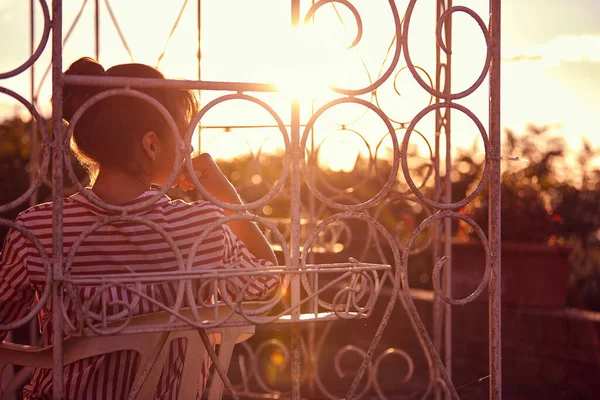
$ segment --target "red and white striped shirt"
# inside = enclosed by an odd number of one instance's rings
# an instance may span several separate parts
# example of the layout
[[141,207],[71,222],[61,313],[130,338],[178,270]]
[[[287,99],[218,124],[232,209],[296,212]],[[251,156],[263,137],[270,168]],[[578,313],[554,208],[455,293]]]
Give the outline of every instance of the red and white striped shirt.
[[[236,268],[271,267],[271,262],[257,259],[233,233],[227,224],[223,224],[207,235],[194,254],[190,256],[190,251],[197,238],[212,223],[223,217],[223,209],[204,201],[189,203],[164,196],[147,208],[132,214],[156,223],[173,239],[185,262],[193,256],[192,269],[219,269],[232,265]],[[71,266],[71,275],[112,274],[120,273],[177,271],[179,267],[173,250],[160,234],[146,225],[131,220],[101,226],[88,236],[77,250]],[[21,319],[36,300],[36,294],[43,292],[45,273],[42,259],[36,247],[18,231],[11,230],[5,240],[0,259],[0,325]],[[64,371],[66,399],[125,399],[133,380],[138,361],[135,352],[123,351],[90,358],[65,366]],[[112,214],[97,207],[79,193],[64,200],[63,235],[63,256],[65,260],[75,241],[85,228]],[[25,227],[39,239],[48,255],[52,258],[52,207],[50,202],[29,208],[19,215],[16,222]],[[175,341],[157,387],[155,399],[175,399],[186,343]],[[52,370],[35,370],[31,383],[25,387],[26,399],[51,398],[52,389]],[[177,282],[142,284],[142,291],[151,298],[163,304],[172,305],[176,297]],[[262,298],[267,296],[279,285],[279,279],[273,276],[257,278],[246,291],[245,298]],[[48,301],[39,314],[40,329],[45,344],[52,344],[52,305]],[[123,288],[113,287],[108,292],[108,302],[125,301],[131,303],[132,293]],[[157,306],[142,298],[134,308],[134,315],[159,311]],[[78,286],[82,300],[88,299],[98,290],[98,286]],[[65,294],[64,302],[70,321],[77,322],[71,298]],[[127,204],[140,203],[155,195],[156,191],[148,191]],[[207,360],[202,372],[200,395],[206,380],[209,365]],[[240,288],[247,282],[243,277],[233,283]],[[0,332],[0,341],[6,337],[6,332]],[[91,190],[86,189],[90,196],[95,196]],[[111,312],[123,311],[117,308]]]

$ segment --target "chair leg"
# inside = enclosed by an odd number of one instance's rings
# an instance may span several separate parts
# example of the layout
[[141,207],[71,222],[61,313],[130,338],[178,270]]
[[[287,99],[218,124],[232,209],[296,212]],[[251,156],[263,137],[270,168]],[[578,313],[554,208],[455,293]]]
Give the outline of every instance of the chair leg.
[[23,367],[18,373],[14,375],[10,381],[3,390],[0,390],[1,395],[0,400],[17,400],[18,398],[16,393],[24,384],[30,380],[33,374],[33,368],[29,367]]
[[188,331],[185,336],[180,336],[187,338],[186,353],[177,399],[180,400],[196,400],[199,387],[200,386],[198,382],[204,360],[205,350],[205,346],[198,339],[199,331]]
[[168,340],[170,333],[165,331],[156,342],[151,355],[141,355],[140,363],[132,387],[128,396],[128,400],[147,399],[151,399],[156,390],[156,385],[160,377],[161,372],[169,351]]
[[[225,373],[227,373],[231,359],[233,350],[238,338],[244,334],[247,329],[243,327],[239,328],[229,328],[222,331],[221,343],[219,347],[218,357],[219,363]],[[222,397],[224,389],[224,383],[219,374],[215,372],[211,386],[209,391],[208,400],[220,400]]]

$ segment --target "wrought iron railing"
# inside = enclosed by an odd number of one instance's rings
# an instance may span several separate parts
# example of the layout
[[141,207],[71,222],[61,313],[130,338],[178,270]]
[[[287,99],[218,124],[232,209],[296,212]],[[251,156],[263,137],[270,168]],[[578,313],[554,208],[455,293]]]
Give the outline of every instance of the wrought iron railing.
[[[200,134],[221,129],[248,130],[252,126],[206,126],[200,121],[214,106],[235,100],[247,101],[264,109],[275,121],[267,128],[276,130],[283,145],[281,170],[275,182],[259,179],[267,193],[243,205],[224,204],[204,190],[199,179],[193,178],[201,196],[234,213],[215,223],[214,228],[233,219],[248,219],[263,227],[283,258],[281,268],[252,272],[255,276],[278,273],[285,277],[277,295],[258,309],[245,310],[243,304],[224,298],[252,324],[269,326],[289,324],[288,343],[272,336],[261,343],[243,344],[239,365],[241,382],[237,387],[238,394],[255,397],[306,396],[338,398],[317,371],[331,324],[321,333],[314,323],[372,317],[378,304],[381,310],[377,328],[367,343],[343,345],[332,354],[340,376],[342,359],[354,353],[363,359],[347,390],[347,398],[371,394],[388,398],[380,382],[382,361],[398,356],[407,365],[405,376],[395,378],[407,385],[421,372],[424,384],[415,386],[420,398],[460,397],[452,381],[452,306],[469,303],[489,289],[490,398],[501,399],[499,207],[500,197],[500,0],[489,0],[489,22],[469,7],[453,5],[452,0],[436,0],[436,62],[433,76],[412,61],[409,40],[412,34],[414,8],[423,1],[410,0],[404,10],[393,0],[387,1],[394,34],[379,72],[362,89],[330,88],[336,98],[324,104],[290,100],[290,120],[286,122],[260,94],[278,91],[273,84],[201,80],[201,47],[198,39],[198,80],[165,80],[72,76],[63,75],[63,48],[89,1],[84,0],[69,30],[63,35],[62,0],[52,0],[52,16],[45,0],[39,0],[44,22],[41,40],[27,61],[11,71],[0,73],[0,80],[30,71],[31,77],[31,101],[3,86],[0,90],[24,105],[35,119],[31,138],[41,137],[41,144],[30,142],[42,152],[34,152],[30,189],[8,204],[0,205],[0,214],[37,200],[36,191],[44,184],[52,187],[53,219],[53,257],[48,256],[36,237],[9,219],[0,219],[0,224],[21,231],[43,255],[47,285],[36,306],[20,320],[0,328],[6,330],[29,323],[47,301],[63,306],[63,292],[77,308],[86,326],[76,326],[59,311],[53,318],[54,337],[59,338],[87,329],[87,334],[118,334],[130,329],[125,325],[103,329],[110,320],[131,317],[131,304],[121,304],[122,312],[112,316],[91,313],[88,302],[102,301],[101,291],[92,299],[78,299],[77,285],[96,283],[106,290],[117,285],[173,314],[169,324],[143,329],[176,329],[183,326],[209,327],[227,323],[228,315],[217,315],[209,322],[181,315],[183,303],[199,305],[185,282],[199,278],[215,291],[220,281],[235,278],[240,272],[191,271],[179,255],[180,270],[159,278],[181,282],[175,305],[158,304],[134,286],[157,278],[153,273],[112,276],[71,276],[69,267],[85,237],[103,225],[126,220],[135,221],[159,232],[180,254],[167,233],[150,222],[132,214],[134,207],[119,207],[89,198],[92,203],[115,214],[83,230],[68,256],[63,257],[62,225],[63,197],[73,189],[85,193],[71,165],[67,144],[79,117],[91,104],[110,96],[129,95],[152,103],[170,124],[178,143],[177,159],[190,147],[196,126],[201,125]],[[329,182],[318,159],[323,142],[315,141],[318,119],[333,108],[349,104],[361,107],[378,118],[386,130],[374,143],[356,128],[356,119],[338,124],[338,134],[356,137],[366,145],[364,175],[343,189]],[[452,202],[452,149],[451,114],[460,112],[473,121],[485,148],[485,169],[475,189],[463,200]],[[454,299],[451,292],[451,251],[452,219],[471,225],[480,240],[487,259],[484,277],[473,293],[462,299]],[[476,22],[487,45],[482,71],[471,86],[459,92],[452,92],[452,16],[462,12]],[[201,93],[225,92],[201,107],[182,142],[168,112],[157,102],[137,89],[155,87],[195,89]],[[427,105],[407,121],[389,115],[378,93],[386,84],[398,92],[399,75],[408,74],[431,97]],[[417,309],[408,276],[410,258],[429,248],[433,258],[433,329],[429,332]],[[426,361],[424,370],[416,369],[412,351],[395,347],[377,353],[378,346],[396,307],[403,308]],[[345,7],[353,17],[358,30],[351,47],[360,47],[364,29],[359,6],[348,0],[290,1],[292,24],[310,23],[322,7]],[[68,131],[62,124],[62,89],[65,84],[104,86],[110,88],[89,100],[75,115]],[[487,237],[475,222],[458,211],[486,188],[490,191],[490,223]],[[291,375],[283,388],[269,384],[258,363],[267,347],[283,358],[276,365],[277,374],[284,370]],[[49,70],[52,74],[52,136],[48,132],[37,108],[37,97]],[[484,122],[460,101],[483,86],[489,80],[489,121]],[[386,208],[400,201],[417,205],[422,221],[406,224],[396,209],[385,222]],[[54,341],[54,398],[62,398],[63,349],[60,340]],[[48,43],[51,32],[52,62],[38,83],[34,68]],[[134,57],[109,0],[103,2],[129,56]],[[290,210],[277,218],[270,218],[264,208],[283,197]],[[417,124],[429,113],[435,114],[433,138],[417,130]],[[427,156],[421,159],[411,154],[411,138],[418,136],[426,142]],[[95,57],[100,50],[98,13],[102,5],[95,0]],[[172,37],[189,2],[185,0],[168,38]],[[197,39],[201,38],[202,1],[198,0]],[[168,191],[168,183],[154,198],[135,207],[143,207]],[[350,258],[333,261],[324,256],[338,253]],[[310,117],[302,122],[300,110],[311,109]],[[380,184],[376,191],[362,190],[374,181]],[[74,185],[67,188],[63,167]],[[203,232],[195,242],[198,246],[209,232]],[[173,170],[169,182],[173,183],[179,171]],[[184,167],[193,172],[189,158]],[[253,154],[258,165],[262,153]],[[417,238],[426,231],[426,240]],[[423,167],[417,175],[414,166]],[[34,27],[32,1],[32,39]]]

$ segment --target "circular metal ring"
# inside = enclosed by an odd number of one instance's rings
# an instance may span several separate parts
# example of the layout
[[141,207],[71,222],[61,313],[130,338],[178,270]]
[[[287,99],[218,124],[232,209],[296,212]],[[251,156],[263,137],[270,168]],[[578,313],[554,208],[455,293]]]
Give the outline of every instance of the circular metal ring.
[[405,351],[401,349],[393,348],[389,348],[380,355],[375,361],[373,366],[372,377],[372,382],[375,389],[381,400],[382,399],[387,399],[384,393],[379,384],[378,379],[379,368],[380,364],[384,358],[389,358],[390,355],[395,355],[405,360],[407,364],[407,370],[406,374],[402,380],[402,383],[408,383],[412,377],[414,373],[414,362],[411,356]]
[[191,157],[185,157],[185,164],[188,173],[198,191],[208,200],[220,207],[230,210],[249,210],[257,208],[267,202],[277,194],[286,181],[290,166],[290,144],[288,134],[285,125],[273,108],[258,98],[241,93],[229,94],[213,100],[203,107],[197,115],[192,119],[185,137],[185,143],[191,143],[191,138],[196,126],[207,112],[215,106],[223,102],[231,100],[245,100],[257,104],[268,112],[276,121],[284,140],[285,150],[284,166],[279,180],[264,197],[253,202],[242,204],[233,204],[224,202],[211,195],[202,185],[200,181],[194,172]]
[[[394,74],[393,81],[393,90],[395,94],[399,97],[403,97],[398,86],[398,79],[400,75],[403,71],[409,70],[407,66],[403,66]],[[381,104],[379,96],[381,95],[382,85],[374,94],[375,102],[379,108],[384,109]],[[427,71],[423,68],[419,66],[415,66],[415,69],[422,71],[425,75],[431,86],[433,86],[433,81],[431,77]],[[401,121],[391,117],[388,117],[391,121],[398,124],[402,126],[409,124],[410,120],[406,121]],[[429,93],[429,97],[428,106],[433,104],[435,97]],[[390,115],[386,111],[386,115]]]
[[12,221],[0,218],[0,226],[6,226],[19,232],[35,246],[39,253],[42,259],[45,271],[45,284],[44,289],[38,299],[36,304],[31,308],[25,316],[18,320],[4,325],[0,324],[0,331],[7,331],[21,326],[31,321],[46,304],[52,291],[53,283],[53,267],[50,259],[45,249],[39,239],[30,231],[22,225]]
[[[433,176],[435,159],[432,147],[429,141],[424,134],[419,131],[415,129],[413,131],[421,137],[424,141],[427,147],[429,154],[429,159],[432,163],[428,165],[427,172],[424,177],[422,182],[416,187],[420,189],[425,186],[428,180]],[[384,141],[389,134],[385,133],[377,145],[374,153],[375,159],[374,166],[376,178],[380,183],[385,183],[385,179],[380,176],[379,169],[377,165],[379,149],[382,148]],[[405,192],[401,192],[397,189],[398,194],[407,195],[411,193],[409,188]],[[407,129],[402,127],[396,129],[396,131],[405,130]]]
[[[400,260],[399,251],[395,240],[383,225],[378,221],[372,217],[362,213],[350,212],[345,213],[336,214],[322,221],[311,233],[302,247],[301,265],[300,268],[306,268],[308,256],[308,251],[313,247],[313,243],[321,232],[330,224],[349,219],[362,220],[375,227],[387,240],[394,254],[394,260]],[[338,312],[340,311],[336,305],[317,298],[317,300],[320,306]],[[304,273],[301,278],[303,287],[310,296],[313,292],[310,287],[307,277]],[[374,288],[375,294],[380,290],[378,281],[376,287]]]
[[[323,185],[334,194],[341,194],[350,193],[369,182],[368,181],[369,176],[374,166],[374,160],[371,147],[365,137],[357,131],[350,128],[344,127],[336,130],[333,132],[342,132],[346,131],[350,133],[354,133],[363,142],[367,149],[369,154],[369,159],[366,174],[359,182],[349,187],[341,188],[336,187],[328,182],[322,170],[318,168],[318,159],[321,148],[326,141],[330,138],[330,134],[329,134],[323,138],[314,151],[314,155],[315,169],[317,172],[321,172],[318,176]],[[310,159],[310,152],[309,157]]]
[[[395,51],[391,62],[388,68],[376,81],[361,89],[346,89],[335,87],[331,87],[331,90],[338,93],[350,96],[356,96],[372,92],[391,76],[399,61],[402,48],[402,43],[401,39],[402,33],[402,25],[396,4],[395,5],[395,0],[388,0],[394,20],[396,36],[395,37]],[[353,46],[357,44],[353,42]],[[361,20],[357,20],[358,23]]]
[[304,20],[304,24],[308,23],[318,9],[322,6],[328,3],[337,3],[341,4],[345,6],[350,10],[354,17],[356,21],[357,25],[357,34],[351,45],[347,48],[351,48],[357,45],[360,41],[362,37],[363,32],[363,28],[362,19],[359,12],[354,5],[347,0],[319,0],[317,3],[313,4],[307,13]]
[[[428,217],[432,215],[432,209],[425,204],[422,204],[418,199],[413,196],[408,196],[398,193],[399,194],[389,196],[376,210],[373,217],[379,221],[384,209],[398,200],[402,200],[408,202],[414,202],[421,206],[424,210]],[[415,255],[420,254],[424,251],[429,248],[433,241],[432,235],[428,235],[425,243],[421,244],[415,249],[410,249],[410,255]],[[402,254],[406,250],[402,244],[399,234],[402,233],[398,230],[390,230],[397,240],[397,244]],[[379,240],[376,238],[375,242],[376,246],[380,247]]]
[[46,47],[50,32],[51,26],[51,22],[49,10],[45,0],[39,0],[43,15],[44,25],[42,36],[38,45],[34,53],[21,65],[7,72],[0,73],[0,79],[5,79],[19,74],[24,71],[32,65],[40,56]]
[[[462,207],[472,201],[484,188],[484,184],[487,180],[489,165],[487,161],[487,157],[489,150],[489,140],[487,134],[483,125],[474,113],[462,105],[455,103],[438,103],[427,107],[420,112],[413,120],[407,129],[402,142],[401,158],[402,162],[402,169],[406,180],[413,193],[423,202],[435,208],[442,209],[454,209]],[[455,203],[442,203],[426,198],[423,194],[417,187],[411,177],[408,164],[407,151],[411,133],[419,121],[432,110],[440,109],[442,108],[453,108],[463,112],[475,123],[481,135],[484,145],[486,160],[482,177],[474,191],[464,199]]]
[[[417,236],[432,223],[445,218],[450,218],[462,220],[472,227],[482,243],[485,254],[485,260],[486,264],[482,280],[476,289],[469,295],[462,299],[453,299],[448,297],[441,288],[440,281],[440,274],[442,266],[448,261],[448,257],[443,257],[435,264],[432,276],[434,291],[445,303],[453,305],[464,305],[471,302],[482,293],[489,280],[491,259],[490,250],[486,237],[481,228],[469,217],[465,215],[450,211],[441,211],[424,220],[415,230],[407,243],[406,250],[402,256],[402,262],[405,269],[408,270],[408,259],[411,247]],[[407,275],[403,278],[405,285],[407,291],[409,287]]]
[[[306,184],[316,197],[333,208],[338,209],[357,211],[365,209],[380,201],[391,189],[394,183],[399,167],[399,163],[398,158],[394,157],[391,171],[387,181],[380,191],[372,198],[362,203],[354,205],[347,205],[334,202],[320,192],[312,180],[308,178],[309,176],[305,157],[300,157],[302,170],[306,177]],[[309,133],[312,129],[317,119],[326,111],[336,105],[346,103],[356,103],[374,111],[381,119],[387,127],[394,146],[394,154],[398,153],[399,147],[393,126],[383,111],[371,103],[359,98],[350,97],[346,97],[331,101],[315,112],[307,123],[301,139],[300,148],[301,153],[305,149]]]
[[[234,220],[246,220],[259,223],[268,228],[275,236],[281,245],[286,265],[291,265],[289,250],[285,239],[275,225],[266,219],[252,214],[231,214],[221,218],[209,225],[197,238],[190,249],[185,269],[187,271],[191,270],[194,257],[201,243],[218,227]],[[247,320],[252,321],[248,316],[262,314],[272,309],[275,304],[281,300],[289,285],[290,279],[286,276],[280,287],[280,289],[275,297],[269,300],[262,306],[258,308],[250,310],[244,310],[243,305],[241,302],[243,296],[239,296],[238,302],[233,302],[226,295],[222,296],[224,301],[230,308],[230,313],[224,317],[224,321],[235,312],[242,314]],[[191,312],[196,320],[200,319],[193,307]],[[221,324],[217,320],[214,325]]]
[[[118,222],[123,222],[130,221],[145,225],[159,234],[166,242],[173,252],[177,260],[179,269],[184,271],[184,262],[180,251],[175,242],[164,229],[154,222],[140,217],[129,215],[112,215],[104,218],[87,227],[77,238],[73,243],[65,260],[64,275],[69,277],[73,260],[79,248],[85,240],[89,236],[103,226]],[[79,295],[73,289],[73,284],[65,281],[64,286],[68,294],[71,298],[78,311],[84,311],[79,309],[83,306],[79,300]],[[183,304],[185,285],[185,280],[180,280],[178,286],[177,297],[173,306],[177,313]],[[100,321],[100,316],[88,309],[83,314],[91,328],[92,320]],[[132,309],[127,309],[109,317],[113,320],[132,317],[128,313]],[[134,295],[131,305],[131,307],[136,307],[140,300],[140,296]],[[114,332],[110,330],[102,334],[111,334],[122,330],[125,326],[119,326]],[[70,329],[77,329],[68,319],[64,320],[70,325]]]
[[444,99],[447,101],[463,98],[474,92],[484,81],[490,66],[491,54],[489,32],[480,16],[471,9],[463,6],[457,6],[451,7],[442,14],[439,18],[436,33],[438,45],[447,53],[450,53],[441,37],[441,30],[446,20],[455,12],[463,12],[471,16],[477,23],[483,33],[486,44],[486,59],[481,73],[477,80],[468,88],[460,92],[448,94],[435,89],[428,85],[420,76],[416,70],[416,68],[411,59],[408,43],[408,34],[411,17],[417,0],[411,0],[407,8],[404,18],[404,25],[403,30],[405,35],[402,42],[405,60],[408,68],[419,85],[433,96]]
[[0,206],[0,213],[5,212],[21,204],[31,197],[36,190],[40,187],[48,169],[49,163],[49,158],[48,154],[50,150],[50,144],[47,130],[43,119],[33,105],[17,93],[9,89],[0,86],[0,93],[4,93],[16,99],[29,110],[39,127],[42,138],[43,151],[42,156],[42,164],[39,172],[36,178],[27,191],[11,202]]
[[73,116],[64,139],[63,148],[67,144],[72,136],[76,124],[84,112],[88,110],[91,106],[99,101],[109,97],[123,95],[137,98],[146,101],[155,107],[165,119],[168,124],[175,139],[175,149],[176,151],[173,169],[167,183],[157,191],[157,193],[141,203],[125,206],[113,205],[91,196],[85,191],[83,186],[76,176],[70,162],[68,153],[64,150],[65,167],[71,179],[73,184],[85,198],[100,208],[115,212],[124,213],[141,210],[156,202],[160,198],[168,191],[175,181],[181,167],[181,163],[183,148],[181,138],[173,118],[162,104],[157,100],[145,93],[127,88],[120,88],[104,91],[88,99],[77,111]]

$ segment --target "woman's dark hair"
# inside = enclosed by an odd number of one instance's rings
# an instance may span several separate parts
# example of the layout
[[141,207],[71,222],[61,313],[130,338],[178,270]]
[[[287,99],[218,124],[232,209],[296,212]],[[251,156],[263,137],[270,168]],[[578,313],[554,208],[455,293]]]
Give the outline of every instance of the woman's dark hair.
[[[85,111],[77,122],[71,141],[71,147],[76,157],[87,170],[93,183],[101,165],[119,167],[135,173],[130,156],[134,147],[147,131],[155,131],[162,140],[172,141],[173,137],[167,121],[155,107],[147,101],[135,97],[123,95],[114,95],[98,101]],[[183,134],[190,120],[198,111],[198,101],[191,91],[161,88],[139,89],[162,104],[173,118],[181,134]],[[64,74],[71,75],[82,75],[165,79],[164,75],[155,68],[142,64],[127,64],[117,65],[106,70],[96,61],[87,56],[74,62]],[[63,117],[68,122],[83,103],[95,95],[110,88],[72,85],[64,85]]]

